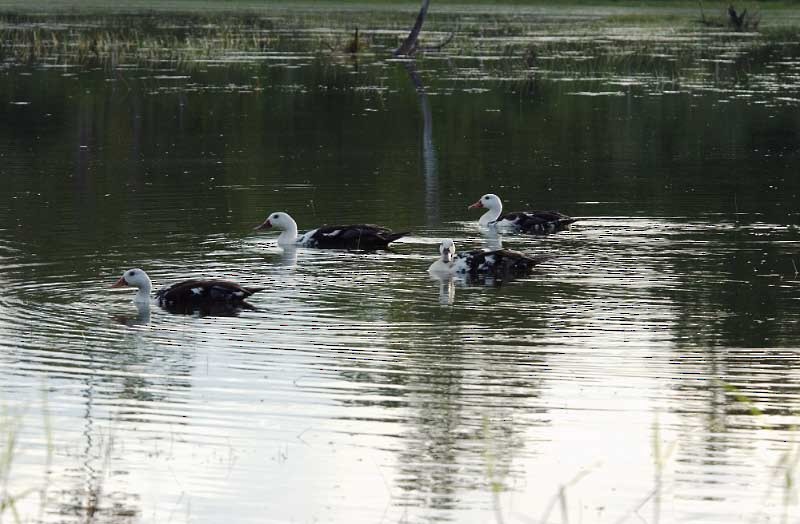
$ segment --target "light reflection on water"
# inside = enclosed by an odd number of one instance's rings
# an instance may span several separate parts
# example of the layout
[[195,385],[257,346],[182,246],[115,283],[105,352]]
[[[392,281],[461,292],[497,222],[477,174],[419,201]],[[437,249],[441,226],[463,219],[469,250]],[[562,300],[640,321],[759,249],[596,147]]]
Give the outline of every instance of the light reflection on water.
[[[9,493],[44,487],[44,500],[29,494],[17,501],[19,510],[34,521],[222,521],[402,521],[617,522],[646,517],[653,521],[764,521],[797,515],[787,480],[795,477],[797,384],[798,246],[796,199],[791,138],[756,143],[767,150],[754,154],[748,126],[731,127],[714,107],[719,92],[760,129],[775,114],[752,108],[720,71],[683,86],[695,95],[637,102],[637,90],[653,87],[653,71],[615,73],[596,67],[601,53],[586,53],[586,38],[555,34],[520,40],[568,46],[541,54],[525,97],[505,80],[530,80],[530,71],[501,70],[519,58],[500,56],[494,45],[515,44],[514,38],[479,38],[476,53],[409,64],[384,60],[380,43],[361,62],[305,49],[233,52],[178,67],[170,59],[151,69],[124,66],[137,80],[77,68],[73,81],[40,65],[25,71],[55,83],[49,96],[30,95],[0,78],[0,101],[30,102],[1,109],[27,129],[1,127],[10,190],[2,196],[0,240],[0,383],[7,436],[20,421]],[[133,305],[130,294],[108,290],[123,269],[145,268],[158,285],[193,276],[224,277],[266,287],[236,316],[177,315]],[[413,232],[387,252],[365,253],[278,248],[274,236],[250,232],[268,209],[295,210],[304,230],[325,222],[372,221]],[[527,278],[498,286],[431,279],[426,271],[445,236],[465,250],[492,244],[554,257]],[[554,207],[582,218],[570,232],[546,237],[488,237],[465,207],[490,188],[502,194],[509,206]],[[693,134],[691,110],[676,123],[671,104],[691,104],[714,125]],[[660,37],[671,60],[701,36]],[[61,108],[51,99],[80,80],[89,92]],[[622,88],[624,111],[606,96],[573,102],[570,93],[601,93]],[[314,30],[286,33],[298,48],[313,40]],[[759,88],[754,76],[756,98],[791,92]],[[687,133],[651,135],[676,124]],[[568,108],[541,117],[540,106]],[[688,64],[708,73],[701,55]],[[618,136],[619,120],[631,128]]]
[[[681,520],[701,503],[703,520],[764,507],[761,501],[784,495],[772,480],[791,437],[793,418],[785,404],[797,395],[770,386],[793,377],[794,351],[692,348],[673,325],[682,314],[681,278],[693,278],[671,267],[689,252],[721,256],[696,239],[726,236],[735,226],[620,217],[584,219],[571,232],[544,238],[505,238],[518,249],[559,253],[528,279],[497,287],[455,285],[453,304],[442,306],[439,285],[424,273],[444,232],[460,231],[458,245],[480,245],[484,239],[473,223],[457,223],[430,230],[423,226],[391,252],[368,254],[297,249],[287,255],[268,237],[206,238],[200,244],[215,256],[189,273],[231,277],[270,288],[251,299],[258,309],[232,318],[172,315],[154,307],[145,318],[125,295],[107,290],[117,273],[87,281],[58,273],[35,285],[6,276],[2,320],[3,340],[14,341],[4,354],[6,405],[14,411],[24,409],[24,449],[18,453],[21,482],[39,483],[37,463],[46,444],[38,414],[44,401],[56,439],[56,462],[66,466],[50,474],[51,496],[63,504],[98,483],[108,512],[128,511],[107,506],[117,496],[144,520],[187,510],[204,522],[218,519],[226,502],[235,503],[241,520],[257,520],[264,507],[258,500],[281,498],[278,510],[269,505],[275,520],[322,517],[370,520],[412,514],[465,519],[499,510],[530,519],[545,513],[562,487],[571,510],[576,502],[598,520],[617,518],[645,503],[654,512],[653,489],[675,500],[661,515]],[[157,283],[183,276],[165,267],[189,265],[179,252],[170,260],[151,260]],[[729,483],[763,486],[763,493],[730,502]],[[290,496],[311,489],[334,499],[324,503]],[[722,277],[712,269],[697,268],[696,285]],[[697,327],[705,330],[717,312],[708,311]],[[653,439],[660,441],[661,463],[654,458]],[[490,496],[493,485],[503,486],[497,503]]]

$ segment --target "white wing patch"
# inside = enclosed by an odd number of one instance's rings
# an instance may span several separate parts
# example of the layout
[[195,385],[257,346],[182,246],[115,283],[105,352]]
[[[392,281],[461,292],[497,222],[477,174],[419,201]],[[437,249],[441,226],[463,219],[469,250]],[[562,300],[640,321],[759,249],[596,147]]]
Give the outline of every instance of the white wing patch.
[[518,219],[513,220],[503,219],[504,220],[494,222],[494,225],[500,228],[513,228],[518,227]]
[[191,292],[195,295],[201,295],[203,292],[203,288],[201,287],[194,287],[196,288],[191,288]]
[[452,264],[452,271],[458,273],[465,273],[469,271],[468,263],[465,257],[457,255],[455,260]]
[[324,233],[323,235],[327,237],[334,237],[340,234],[341,232],[342,231],[338,229],[328,233]]
[[297,244],[304,246],[308,246],[312,241],[314,235],[319,229],[315,229],[310,231],[309,231],[304,234],[297,240]]

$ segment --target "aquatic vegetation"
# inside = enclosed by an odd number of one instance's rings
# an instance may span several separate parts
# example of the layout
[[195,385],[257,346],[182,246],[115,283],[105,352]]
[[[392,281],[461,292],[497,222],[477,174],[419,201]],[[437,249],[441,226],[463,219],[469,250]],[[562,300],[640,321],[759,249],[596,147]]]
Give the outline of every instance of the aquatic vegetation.
[[42,469],[44,476],[29,486],[21,487],[12,482],[14,464],[20,454],[25,452],[22,434],[23,415],[19,413],[11,413],[4,407],[0,416],[0,520],[6,512],[11,514],[15,522],[21,522],[21,517],[17,507],[38,494],[40,511],[45,506],[48,486],[48,476],[53,457],[53,450],[52,429],[47,404],[46,393],[43,389],[43,401],[42,410],[45,441],[44,447],[45,453]]
[[0,57],[3,61],[27,64],[36,63],[52,63],[66,65],[82,64],[87,65],[99,64],[114,67],[133,61],[152,63],[166,62],[172,64],[185,62],[191,59],[218,58],[232,51],[263,51],[274,46],[273,40],[278,37],[268,32],[269,22],[248,24],[246,31],[241,24],[232,25],[226,19],[213,21],[195,20],[182,27],[161,23],[148,16],[126,18],[125,21],[110,19],[89,22],[80,19],[57,23],[4,20],[0,27]]
[[[757,93],[784,92],[778,103],[797,104],[796,77],[800,43],[796,26],[774,26],[759,34],[742,34],[720,29],[701,28],[682,12],[658,13],[620,11],[576,14],[567,18],[540,12],[501,12],[482,16],[446,11],[428,19],[420,40],[417,60],[432,72],[424,82],[432,89],[449,92],[455,89],[476,94],[486,90],[477,86],[453,87],[460,82],[506,84],[513,90],[529,93],[538,79],[565,83],[564,88],[575,94],[640,92],[658,94],[711,89],[731,89],[745,86]],[[29,15],[6,15],[0,18],[0,62],[4,67],[27,66],[100,68],[119,71],[138,68],[182,73],[217,67],[248,67],[266,65],[287,70],[306,66],[314,60],[322,67],[358,67],[362,61],[370,66],[369,77],[374,76],[405,37],[410,17],[390,11],[366,16],[332,10],[324,14],[279,11],[269,16],[235,12],[171,15],[142,14],[92,17],[76,14],[55,18]],[[195,83],[186,82],[154,87],[162,93],[212,89]],[[362,90],[385,89],[380,80],[365,78],[353,87]],[[258,92],[264,87],[257,81],[232,87],[238,92]],[[779,56],[777,69],[769,64]],[[580,82],[582,87],[565,85]],[[152,78],[168,80],[157,74]]]

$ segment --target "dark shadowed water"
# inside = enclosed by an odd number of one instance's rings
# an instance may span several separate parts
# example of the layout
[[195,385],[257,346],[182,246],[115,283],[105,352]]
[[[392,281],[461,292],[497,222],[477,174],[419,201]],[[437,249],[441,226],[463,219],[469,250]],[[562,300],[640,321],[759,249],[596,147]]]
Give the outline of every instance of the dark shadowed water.
[[[390,57],[413,12],[367,14],[282,12],[216,22],[188,17],[2,18],[0,77],[0,425],[0,517],[21,522],[720,522],[794,522],[797,518],[800,297],[800,37],[797,30],[771,34],[738,34],[687,26],[683,29],[605,25],[553,13],[431,15],[428,45],[457,30],[453,43],[412,63]],[[524,279],[497,286],[434,280],[426,272],[443,237],[468,250],[493,243],[467,206],[488,191],[503,196],[507,209],[552,208],[580,218],[570,231],[546,237],[504,235],[503,246],[553,258]],[[157,286],[191,276],[224,277],[265,287],[238,316],[175,315],[154,306],[137,309],[130,291],[110,291],[109,286],[131,266],[147,269]],[[290,211],[304,231],[324,223],[371,222],[413,232],[385,253],[279,249],[274,234],[253,232],[269,211]],[[357,22],[366,48],[355,56],[342,52]]]

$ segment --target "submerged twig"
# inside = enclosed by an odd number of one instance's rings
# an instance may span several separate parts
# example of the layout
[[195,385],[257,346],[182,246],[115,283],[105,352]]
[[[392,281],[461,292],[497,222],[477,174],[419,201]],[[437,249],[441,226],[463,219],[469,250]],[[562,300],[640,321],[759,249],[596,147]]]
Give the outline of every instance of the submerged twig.
[[357,54],[360,50],[359,30],[356,26],[353,39],[347,46],[346,51],[351,54]]

